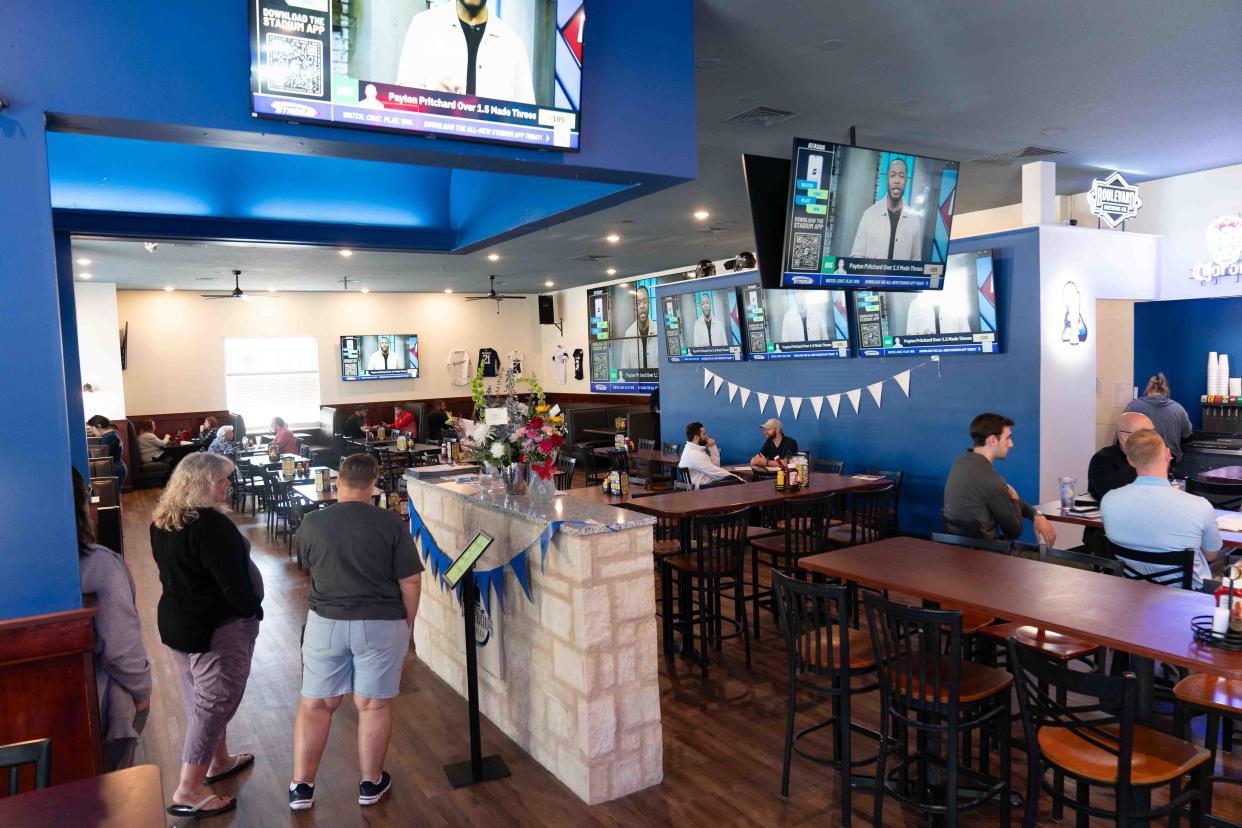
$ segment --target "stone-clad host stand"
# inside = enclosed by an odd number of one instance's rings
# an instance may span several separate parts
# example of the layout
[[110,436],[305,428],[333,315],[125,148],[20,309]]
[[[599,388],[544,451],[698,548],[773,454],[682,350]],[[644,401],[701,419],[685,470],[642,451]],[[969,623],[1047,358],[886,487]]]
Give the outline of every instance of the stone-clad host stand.
[[[455,556],[480,529],[496,539],[475,567],[484,572],[506,563],[556,520],[587,521],[586,525],[563,525],[549,544],[545,568],[540,572],[538,543],[528,556],[533,603],[528,601],[512,572],[506,571],[504,611],[492,597],[491,614],[503,616],[504,680],[479,669],[480,709],[491,721],[590,805],[611,800],[659,783],[662,778],[662,737],[658,677],[657,630],[654,601],[651,517],[562,496],[540,511],[525,497],[507,497],[501,492],[481,496],[476,485],[406,477],[410,503],[445,554]],[[418,657],[460,693],[465,694],[465,653],[461,612],[453,593],[426,574],[415,635]]]

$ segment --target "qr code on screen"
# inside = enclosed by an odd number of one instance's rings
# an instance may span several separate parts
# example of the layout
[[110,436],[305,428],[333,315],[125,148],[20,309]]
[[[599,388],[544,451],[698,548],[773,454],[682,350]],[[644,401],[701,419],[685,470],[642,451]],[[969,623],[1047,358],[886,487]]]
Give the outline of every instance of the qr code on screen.
[[821,236],[813,233],[801,233],[795,232],[793,236],[792,255],[792,270],[801,270],[818,271],[820,267]]
[[882,329],[880,324],[861,324],[859,331],[860,343],[863,348],[872,348],[881,347],[882,343]]
[[271,91],[316,96],[323,96],[323,43],[317,40],[269,32],[266,36],[267,50],[267,85]]

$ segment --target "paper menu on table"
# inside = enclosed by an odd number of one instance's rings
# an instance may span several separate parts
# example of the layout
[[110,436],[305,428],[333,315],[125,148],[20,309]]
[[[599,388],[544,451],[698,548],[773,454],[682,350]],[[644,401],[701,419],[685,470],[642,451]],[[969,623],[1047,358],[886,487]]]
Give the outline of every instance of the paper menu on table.
[[1217,517],[1217,524],[1219,529],[1232,532],[1242,532],[1242,513],[1232,515],[1223,515]]

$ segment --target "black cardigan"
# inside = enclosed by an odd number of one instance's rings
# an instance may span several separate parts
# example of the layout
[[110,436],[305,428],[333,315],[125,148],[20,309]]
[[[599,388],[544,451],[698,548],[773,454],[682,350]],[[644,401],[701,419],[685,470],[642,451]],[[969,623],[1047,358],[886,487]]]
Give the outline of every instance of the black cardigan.
[[241,533],[228,517],[213,509],[201,508],[198,518],[179,531],[164,531],[152,524],[150,528],[151,545],[163,590],[158,604],[157,619],[161,639],[165,645],[182,652],[197,653],[209,650],[213,633],[225,621],[238,617],[262,617],[260,599],[255,593],[250,576],[248,547]]

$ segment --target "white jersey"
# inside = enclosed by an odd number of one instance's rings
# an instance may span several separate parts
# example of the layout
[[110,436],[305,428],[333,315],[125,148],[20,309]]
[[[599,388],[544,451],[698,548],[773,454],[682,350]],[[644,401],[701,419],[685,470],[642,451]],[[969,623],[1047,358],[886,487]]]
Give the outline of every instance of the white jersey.
[[470,384],[472,373],[472,363],[468,352],[463,349],[455,349],[448,356],[447,367],[451,383],[455,386],[465,386]]
[[506,360],[515,375],[521,375],[523,371],[524,354],[520,351],[515,349],[509,352],[506,356]]
[[569,355],[563,344],[558,344],[552,357],[552,361],[554,365],[554,372],[557,384],[564,385],[567,383],[567,366],[569,359]]

